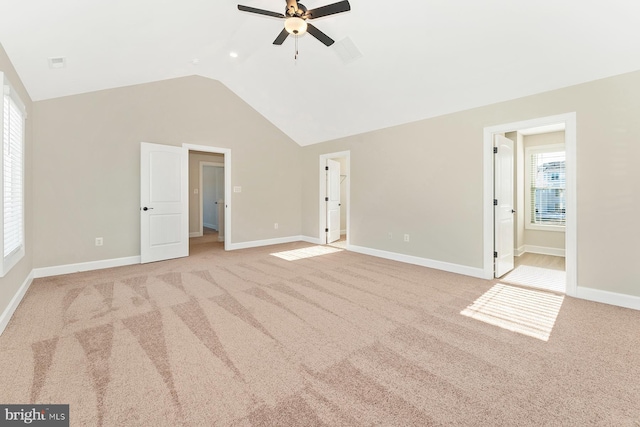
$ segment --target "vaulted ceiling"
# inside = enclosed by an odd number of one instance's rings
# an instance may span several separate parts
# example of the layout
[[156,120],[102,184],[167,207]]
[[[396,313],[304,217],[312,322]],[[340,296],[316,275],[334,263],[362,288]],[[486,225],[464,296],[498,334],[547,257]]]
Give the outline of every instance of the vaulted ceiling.
[[[239,11],[234,0],[0,0],[0,40],[34,101],[190,75],[199,75],[219,80],[300,145],[311,144],[515,98],[640,69],[640,2],[628,0],[590,1],[578,0],[426,0],[409,2],[370,0],[350,0],[351,11],[314,20],[313,24],[337,42],[329,48],[308,34],[298,37],[298,59],[294,60],[295,40],[291,35],[281,47],[271,44],[283,27],[283,20]],[[286,0],[238,0],[243,5],[284,13]],[[301,0],[310,9],[330,4],[333,0]],[[48,58],[65,57],[65,68],[50,68]]]

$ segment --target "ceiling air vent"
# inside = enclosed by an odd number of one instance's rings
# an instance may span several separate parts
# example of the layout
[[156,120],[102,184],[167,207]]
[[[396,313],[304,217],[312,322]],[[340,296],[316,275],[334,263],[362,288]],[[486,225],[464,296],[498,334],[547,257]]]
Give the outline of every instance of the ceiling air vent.
[[352,40],[348,37],[347,37],[337,42],[334,46],[334,50],[344,64],[348,64],[362,57],[363,55],[361,51],[357,47]]
[[52,57],[48,59],[50,69],[55,69],[64,68],[66,65],[66,58],[64,57]]

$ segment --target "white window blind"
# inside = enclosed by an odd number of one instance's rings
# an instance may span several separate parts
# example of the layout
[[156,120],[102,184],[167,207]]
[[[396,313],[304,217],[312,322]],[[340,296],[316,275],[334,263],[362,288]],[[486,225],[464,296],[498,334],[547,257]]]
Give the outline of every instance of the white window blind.
[[529,224],[541,225],[564,226],[566,221],[566,201],[565,197],[566,179],[565,165],[566,161],[565,151],[547,151],[541,149],[531,151],[528,159],[529,163],[529,180],[530,184],[529,205]]
[[4,95],[3,144],[3,197],[4,257],[8,256],[22,247],[23,243],[23,148],[24,118],[20,109],[9,95]]
[[1,163],[2,189],[2,207],[0,211],[2,218],[1,238],[2,242],[2,255],[0,259],[0,276],[5,276],[8,272],[25,254],[24,229],[24,145],[26,110],[22,102],[6,79],[4,74],[0,72],[0,80],[3,84],[2,101],[0,105],[0,129],[2,136],[2,159]]

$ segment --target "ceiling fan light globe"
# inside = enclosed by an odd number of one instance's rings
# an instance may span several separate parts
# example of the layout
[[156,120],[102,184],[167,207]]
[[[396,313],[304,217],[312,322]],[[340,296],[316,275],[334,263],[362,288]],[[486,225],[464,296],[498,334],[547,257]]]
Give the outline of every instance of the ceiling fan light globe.
[[290,34],[297,35],[301,35],[305,33],[307,29],[307,24],[305,20],[301,18],[295,17],[290,17],[285,20],[285,28]]

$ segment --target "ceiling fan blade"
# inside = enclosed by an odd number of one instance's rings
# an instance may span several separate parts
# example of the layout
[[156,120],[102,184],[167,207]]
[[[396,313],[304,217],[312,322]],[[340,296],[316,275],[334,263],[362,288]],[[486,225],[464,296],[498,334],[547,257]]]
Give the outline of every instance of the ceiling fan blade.
[[334,41],[333,39],[332,39],[324,33],[311,24],[307,23],[307,32],[327,46],[333,45]]
[[349,2],[346,0],[344,0],[339,2],[306,11],[305,15],[308,19],[312,19],[319,18],[325,16],[339,13],[344,12],[351,10]]
[[287,30],[285,29],[282,30],[282,31],[274,41],[273,44],[276,45],[282,45],[285,40],[289,34]]
[[265,10],[251,7],[242,5],[237,5],[238,9],[242,11],[254,13],[269,16],[280,18],[285,18],[285,15],[275,12]]

